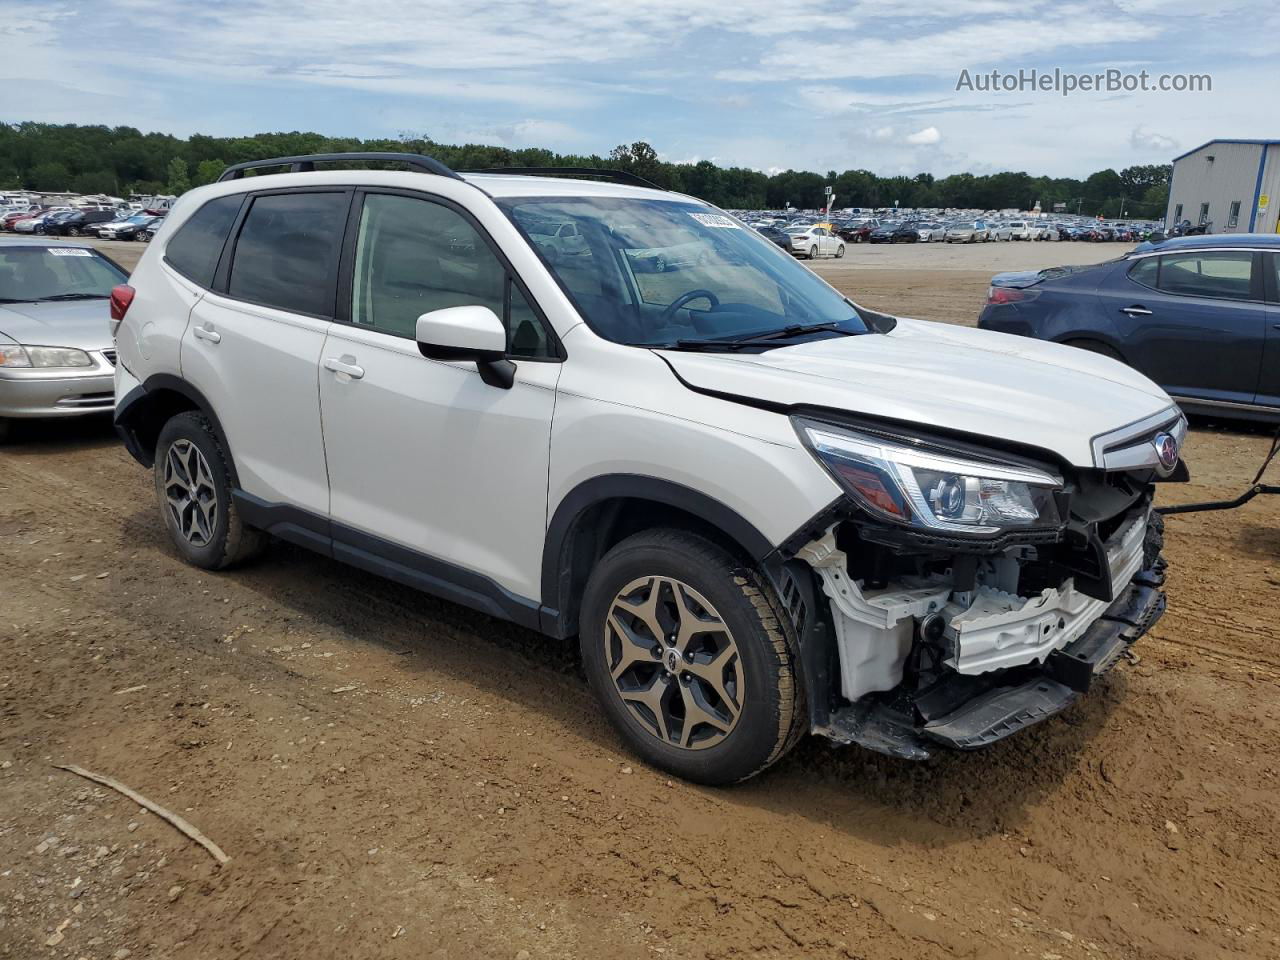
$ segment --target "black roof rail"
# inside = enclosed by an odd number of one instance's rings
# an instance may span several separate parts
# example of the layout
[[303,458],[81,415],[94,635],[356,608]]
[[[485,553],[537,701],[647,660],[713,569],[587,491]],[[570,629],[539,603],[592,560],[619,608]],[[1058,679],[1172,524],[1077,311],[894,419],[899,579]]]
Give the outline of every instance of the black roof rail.
[[347,153],[317,154],[274,158],[250,161],[228,166],[219,177],[219,182],[239,179],[243,177],[246,171],[261,168],[288,166],[290,172],[314,172],[316,163],[360,161],[374,161],[404,164],[420,172],[457,179],[462,179],[458,174],[436,159],[419,154],[388,152],[349,152]]
[[570,167],[492,167],[484,169],[466,170],[462,173],[515,175],[526,176],[557,176],[598,179],[625,185],[636,186],[665,191],[666,189],[648,180],[630,172],[606,168]]

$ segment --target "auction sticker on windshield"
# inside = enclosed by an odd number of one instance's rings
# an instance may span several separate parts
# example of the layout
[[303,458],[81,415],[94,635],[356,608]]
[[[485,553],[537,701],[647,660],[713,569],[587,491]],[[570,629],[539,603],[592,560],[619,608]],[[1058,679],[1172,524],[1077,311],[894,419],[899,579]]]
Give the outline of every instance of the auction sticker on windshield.
[[56,256],[74,256],[89,257],[94,256],[90,250],[83,248],[46,248],[48,252]]
[[717,214],[695,213],[689,213],[689,216],[705,226],[713,228],[720,228],[735,229],[739,228],[739,224],[730,217],[725,215]]

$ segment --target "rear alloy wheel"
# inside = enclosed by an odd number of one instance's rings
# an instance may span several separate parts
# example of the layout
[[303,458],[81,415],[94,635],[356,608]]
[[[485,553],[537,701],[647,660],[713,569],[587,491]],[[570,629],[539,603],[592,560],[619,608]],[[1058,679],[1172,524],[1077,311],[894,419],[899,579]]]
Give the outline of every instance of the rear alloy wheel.
[[767,587],[716,544],[682,531],[660,530],[638,534],[620,543],[599,562],[587,585],[581,617],[581,649],[587,675],[611,722],[635,752],[652,764],[691,781],[723,785],[747,778],[780,758],[804,732],[804,711],[792,666],[792,649]]
[[76,226],[72,226],[68,228],[68,235],[74,237],[78,237],[82,235],[82,232],[80,228]]
[[149,242],[152,238],[152,233],[146,230],[142,230],[135,234],[135,239],[141,242]]
[[816,246],[810,248],[806,257],[811,260],[817,258],[817,250]]
[[243,525],[231,496],[232,484],[227,460],[207,418],[195,411],[175,415],[163,427],[157,442],[154,475],[161,514],[174,546],[187,562],[206,569],[222,569],[248,557],[259,550],[264,541],[264,535]]

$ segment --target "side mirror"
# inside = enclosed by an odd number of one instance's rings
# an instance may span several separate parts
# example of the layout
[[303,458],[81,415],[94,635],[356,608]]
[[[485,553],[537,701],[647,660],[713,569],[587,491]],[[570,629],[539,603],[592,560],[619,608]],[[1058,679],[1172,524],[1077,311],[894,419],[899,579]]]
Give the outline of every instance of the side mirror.
[[482,380],[489,385],[509,389],[514,383],[515,364],[506,359],[507,337],[503,323],[490,308],[478,304],[441,309],[424,314],[416,320],[416,338],[420,352],[426,358],[444,361],[474,361]]

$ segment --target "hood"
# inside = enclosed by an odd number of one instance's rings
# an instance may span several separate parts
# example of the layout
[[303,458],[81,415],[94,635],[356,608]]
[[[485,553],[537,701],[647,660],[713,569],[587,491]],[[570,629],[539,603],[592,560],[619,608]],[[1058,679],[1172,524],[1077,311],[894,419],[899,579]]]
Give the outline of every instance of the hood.
[[89,350],[103,350],[113,345],[109,327],[109,300],[63,301],[32,303],[0,304],[0,336],[25,345],[66,346]]
[[1095,467],[1092,439],[1173,407],[1173,401],[1159,386],[1118,361],[1070,347],[967,327],[901,318],[892,332],[828,339],[746,355],[660,351],[681,379],[696,388],[789,406],[816,406],[984,436],[1052,452],[1071,465]]

